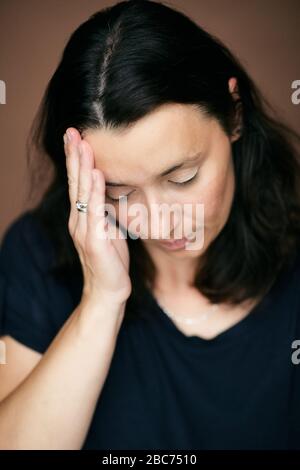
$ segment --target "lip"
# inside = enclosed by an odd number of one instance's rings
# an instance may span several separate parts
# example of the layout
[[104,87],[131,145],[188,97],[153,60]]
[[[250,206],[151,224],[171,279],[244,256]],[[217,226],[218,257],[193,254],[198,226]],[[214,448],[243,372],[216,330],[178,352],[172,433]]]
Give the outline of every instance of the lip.
[[176,250],[184,248],[188,240],[185,236],[183,239],[177,239],[173,241],[161,240],[159,243],[167,248],[171,250]]

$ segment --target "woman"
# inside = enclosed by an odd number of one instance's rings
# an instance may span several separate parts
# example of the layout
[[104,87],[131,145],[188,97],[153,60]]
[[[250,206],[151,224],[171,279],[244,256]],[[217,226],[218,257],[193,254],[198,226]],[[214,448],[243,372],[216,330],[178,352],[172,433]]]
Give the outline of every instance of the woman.
[[[53,181],[38,206],[22,215],[5,234],[1,251],[2,300],[1,305],[1,337],[8,349],[8,365],[1,369],[0,438],[1,449],[277,449],[300,448],[300,369],[293,358],[295,342],[300,336],[298,287],[300,271],[299,161],[295,143],[300,137],[270,117],[263,98],[241,65],[223,44],[181,13],[162,4],[150,1],[120,2],[93,15],[73,33],[47,89],[33,129],[33,140],[39,152],[50,157],[55,169]],[[183,219],[158,214],[155,208],[176,203],[184,210]],[[136,204],[146,210],[136,223],[133,209]],[[204,212],[189,214],[187,206],[204,208]],[[189,223],[189,228],[178,236],[176,231]]]

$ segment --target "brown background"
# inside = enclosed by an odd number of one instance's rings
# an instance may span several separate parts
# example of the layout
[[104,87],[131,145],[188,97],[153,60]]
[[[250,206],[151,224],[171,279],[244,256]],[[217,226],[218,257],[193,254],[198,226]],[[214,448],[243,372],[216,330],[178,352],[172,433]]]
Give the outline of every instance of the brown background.
[[[0,0],[0,79],[6,82],[6,105],[0,105],[1,166],[0,184],[1,215],[0,226],[0,239],[6,228],[18,215],[31,206],[25,198],[28,187],[28,176],[25,157],[25,143],[27,134],[47,83],[55,69],[64,47],[70,35],[77,26],[89,17],[92,13],[116,2],[91,0]],[[273,106],[277,115],[300,133],[300,105],[294,105],[291,100],[291,82],[300,78],[300,0],[194,0],[173,0],[166,3],[177,8],[188,15],[200,25],[223,40],[242,62]]]

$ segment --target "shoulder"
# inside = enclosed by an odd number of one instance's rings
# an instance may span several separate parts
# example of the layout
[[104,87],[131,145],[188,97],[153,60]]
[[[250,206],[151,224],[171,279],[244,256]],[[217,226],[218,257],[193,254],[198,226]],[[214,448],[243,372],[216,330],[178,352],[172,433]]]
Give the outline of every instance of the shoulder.
[[300,247],[289,259],[285,264],[278,277],[277,280],[272,289],[277,303],[281,306],[281,309],[285,312],[290,320],[290,325],[293,325],[293,334],[300,335],[300,258]]
[[298,248],[290,257],[286,262],[280,274],[280,276],[286,284],[287,286],[291,286],[294,289],[300,286],[300,244]]
[[46,271],[50,265],[54,255],[54,248],[50,240],[46,235],[37,219],[34,215],[33,211],[29,210],[16,217],[6,229],[3,235],[0,247],[0,269],[5,267],[8,276],[10,269],[18,267],[24,271],[28,272],[31,267],[42,271]]
[[52,264],[55,254],[54,244],[32,211],[27,211],[15,219],[7,228],[2,239],[0,247],[0,336],[9,335],[20,342],[40,352],[45,350],[71,313],[80,297],[80,290],[75,287],[71,289],[65,283],[60,281],[52,273]]

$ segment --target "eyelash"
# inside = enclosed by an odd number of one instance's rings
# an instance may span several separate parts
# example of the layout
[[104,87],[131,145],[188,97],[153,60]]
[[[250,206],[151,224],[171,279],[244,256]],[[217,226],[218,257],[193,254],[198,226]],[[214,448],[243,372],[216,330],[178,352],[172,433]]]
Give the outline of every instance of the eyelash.
[[118,202],[122,199],[124,198],[122,197],[116,199],[111,197],[107,195],[106,196],[107,198],[112,201],[117,202]]
[[173,184],[180,185],[186,185],[190,183],[195,179],[198,174],[198,170],[195,175],[191,178],[188,180],[183,182],[179,182],[169,181],[170,182]]
[[[182,186],[183,185],[187,185],[193,181],[194,180],[195,180],[198,174],[198,170],[195,175],[193,177],[186,181],[182,182],[176,182],[167,180],[173,184]],[[107,195],[107,198],[113,201],[117,202],[121,200],[122,198],[123,197],[115,199]]]

